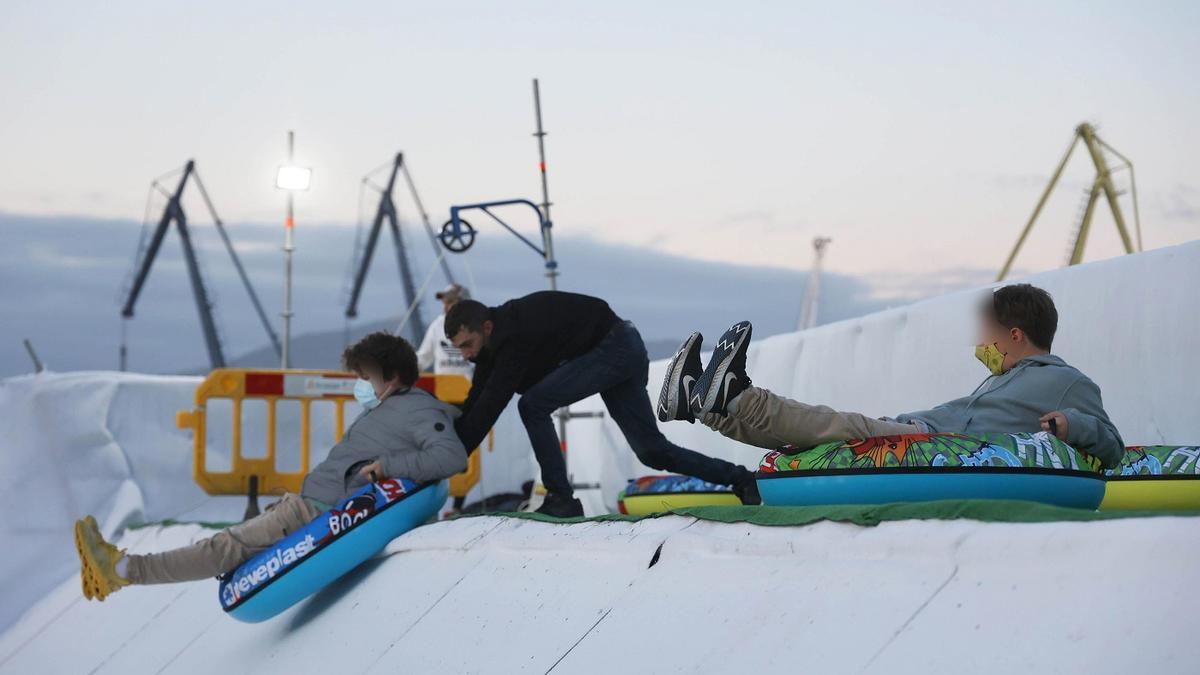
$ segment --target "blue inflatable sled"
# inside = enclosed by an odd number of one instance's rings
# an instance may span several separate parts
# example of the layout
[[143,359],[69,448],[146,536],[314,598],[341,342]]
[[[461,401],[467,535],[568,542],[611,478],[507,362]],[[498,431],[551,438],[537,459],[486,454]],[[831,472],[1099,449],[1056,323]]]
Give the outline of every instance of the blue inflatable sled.
[[448,482],[418,484],[406,479],[384,479],[363,487],[305,526],[220,578],[219,596],[222,607],[229,615],[241,621],[253,623],[270,619],[339,578],[382,550],[391,540],[431,519],[445,502],[448,492]]
[[1098,508],[1106,490],[1099,462],[1046,432],[1022,433],[1003,434],[963,434],[947,433],[888,436],[827,443],[808,450],[788,447],[766,454],[757,473],[758,487],[764,504],[776,506],[800,506],[842,504],[867,504],[967,499],[1020,500],[1091,510]]

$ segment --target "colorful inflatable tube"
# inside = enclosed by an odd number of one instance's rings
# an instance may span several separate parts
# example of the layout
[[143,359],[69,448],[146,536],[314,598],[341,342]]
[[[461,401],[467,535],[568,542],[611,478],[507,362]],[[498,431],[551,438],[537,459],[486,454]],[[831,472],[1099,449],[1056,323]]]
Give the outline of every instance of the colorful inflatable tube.
[[623,514],[642,516],[666,512],[675,509],[699,506],[726,505],[741,505],[741,501],[726,487],[713,484],[694,477],[678,475],[653,475],[631,480],[626,488],[618,496],[618,510]]
[[1126,448],[1126,455],[1118,468],[1107,472],[1106,491],[1100,510],[1147,510],[1172,511],[1200,509],[1200,446],[1135,446]]
[[955,434],[923,434],[881,437],[830,443],[804,451],[789,447],[766,454],[758,470],[758,486],[764,505],[801,505],[866,504],[967,499],[1021,500],[1085,509],[1096,509],[1104,498],[1105,482],[1097,461],[1065,444],[1047,432],[1030,433],[969,435]]
[[337,579],[380,551],[393,539],[424,523],[436,514],[447,498],[448,490],[446,481],[419,485],[406,479],[385,479],[363,487],[308,524],[247,561],[220,579],[219,598],[223,609],[232,617],[248,623],[261,622],[273,617]]

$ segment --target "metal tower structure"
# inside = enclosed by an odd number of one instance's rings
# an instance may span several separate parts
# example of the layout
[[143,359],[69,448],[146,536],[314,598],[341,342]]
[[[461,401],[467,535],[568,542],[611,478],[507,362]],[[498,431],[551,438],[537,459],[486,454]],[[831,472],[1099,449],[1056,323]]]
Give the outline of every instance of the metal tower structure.
[[817,237],[813,239],[814,258],[810,273],[808,282],[802,302],[802,308],[797,330],[806,330],[817,325],[820,282],[825,248],[833,239],[826,237]]
[[[362,253],[357,257],[349,299],[345,314],[348,320],[357,317],[357,306],[380,233],[386,221],[395,245],[401,281],[407,303],[412,309],[407,326],[411,327],[411,335],[415,344],[420,344],[426,329],[426,324],[422,317],[411,263],[409,259],[393,196],[393,192],[398,177],[403,174],[411,196],[422,220],[436,253],[440,252],[428,217],[404,160],[403,152],[399,152],[395,156],[387,182],[383,187],[375,186],[370,182],[370,177],[377,169],[363,177],[362,185],[375,187],[381,196]],[[438,255],[438,259],[448,283],[454,283],[454,278],[443,256]]]
[[1081,262],[1096,204],[1102,192],[1106,198],[1126,253],[1133,253],[1134,250],[1118,200],[1120,195],[1112,180],[1113,171],[1109,166],[1102,150],[1108,150],[1120,160],[1121,166],[1129,171],[1137,241],[1137,250],[1142,251],[1142,240],[1136,188],[1132,162],[1098,136],[1093,126],[1085,122],[1077,127],[1071,143],[1036,205],[1034,210],[996,280],[1001,281],[1007,276],[1016,257],[1060,177],[1073,151],[1080,141],[1086,146],[1096,170],[1096,174],[1085,200],[1067,265],[1074,265]]
[[[187,224],[187,216],[180,201],[189,180],[193,178],[225,247],[277,354],[281,351],[279,340],[269,322],[261,304],[195,167],[194,159],[186,162],[174,191],[169,192],[156,180],[152,181],[150,190],[162,193],[168,201],[147,245],[144,236],[135,261],[135,271],[121,310],[123,322],[133,317],[135,305],[148,277],[149,272],[168,230],[174,224],[179,234],[191,284],[211,365],[214,369],[225,366],[225,360],[212,311],[213,304],[204,282],[199,263]],[[122,343],[120,349],[120,369],[125,371],[127,364],[127,347],[122,329]]]

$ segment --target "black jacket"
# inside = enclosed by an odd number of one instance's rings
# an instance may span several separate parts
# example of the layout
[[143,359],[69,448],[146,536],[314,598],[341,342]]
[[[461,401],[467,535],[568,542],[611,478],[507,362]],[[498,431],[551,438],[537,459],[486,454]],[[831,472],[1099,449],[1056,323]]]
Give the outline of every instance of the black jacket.
[[477,357],[472,386],[463,408],[463,415],[456,420],[456,429],[465,447],[472,450],[480,444],[515,393],[523,393],[565,362],[587,353],[607,336],[619,319],[604,300],[586,295],[554,291],[543,291],[509,301],[498,307],[490,308],[493,331],[486,346]]

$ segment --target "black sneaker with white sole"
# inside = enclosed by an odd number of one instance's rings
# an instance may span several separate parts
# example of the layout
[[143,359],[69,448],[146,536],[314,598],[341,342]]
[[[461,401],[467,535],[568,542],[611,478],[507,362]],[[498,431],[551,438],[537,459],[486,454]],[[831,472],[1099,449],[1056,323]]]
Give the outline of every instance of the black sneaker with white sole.
[[658,403],[657,416],[661,422],[679,421],[696,422],[691,410],[690,402],[695,383],[701,377],[703,370],[700,353],[703,336],[698,332],[693,332],[683,343],[668,365]]
[[752,324],[748,321],[742,321],[735,324],[724,333],[716,345],[707,367],[695,385],[691,399],[691,412],[697,419],[708,413],[726,415],[728,402],[750,386],[751,381],[746,372],[746,355],[752,332]]

